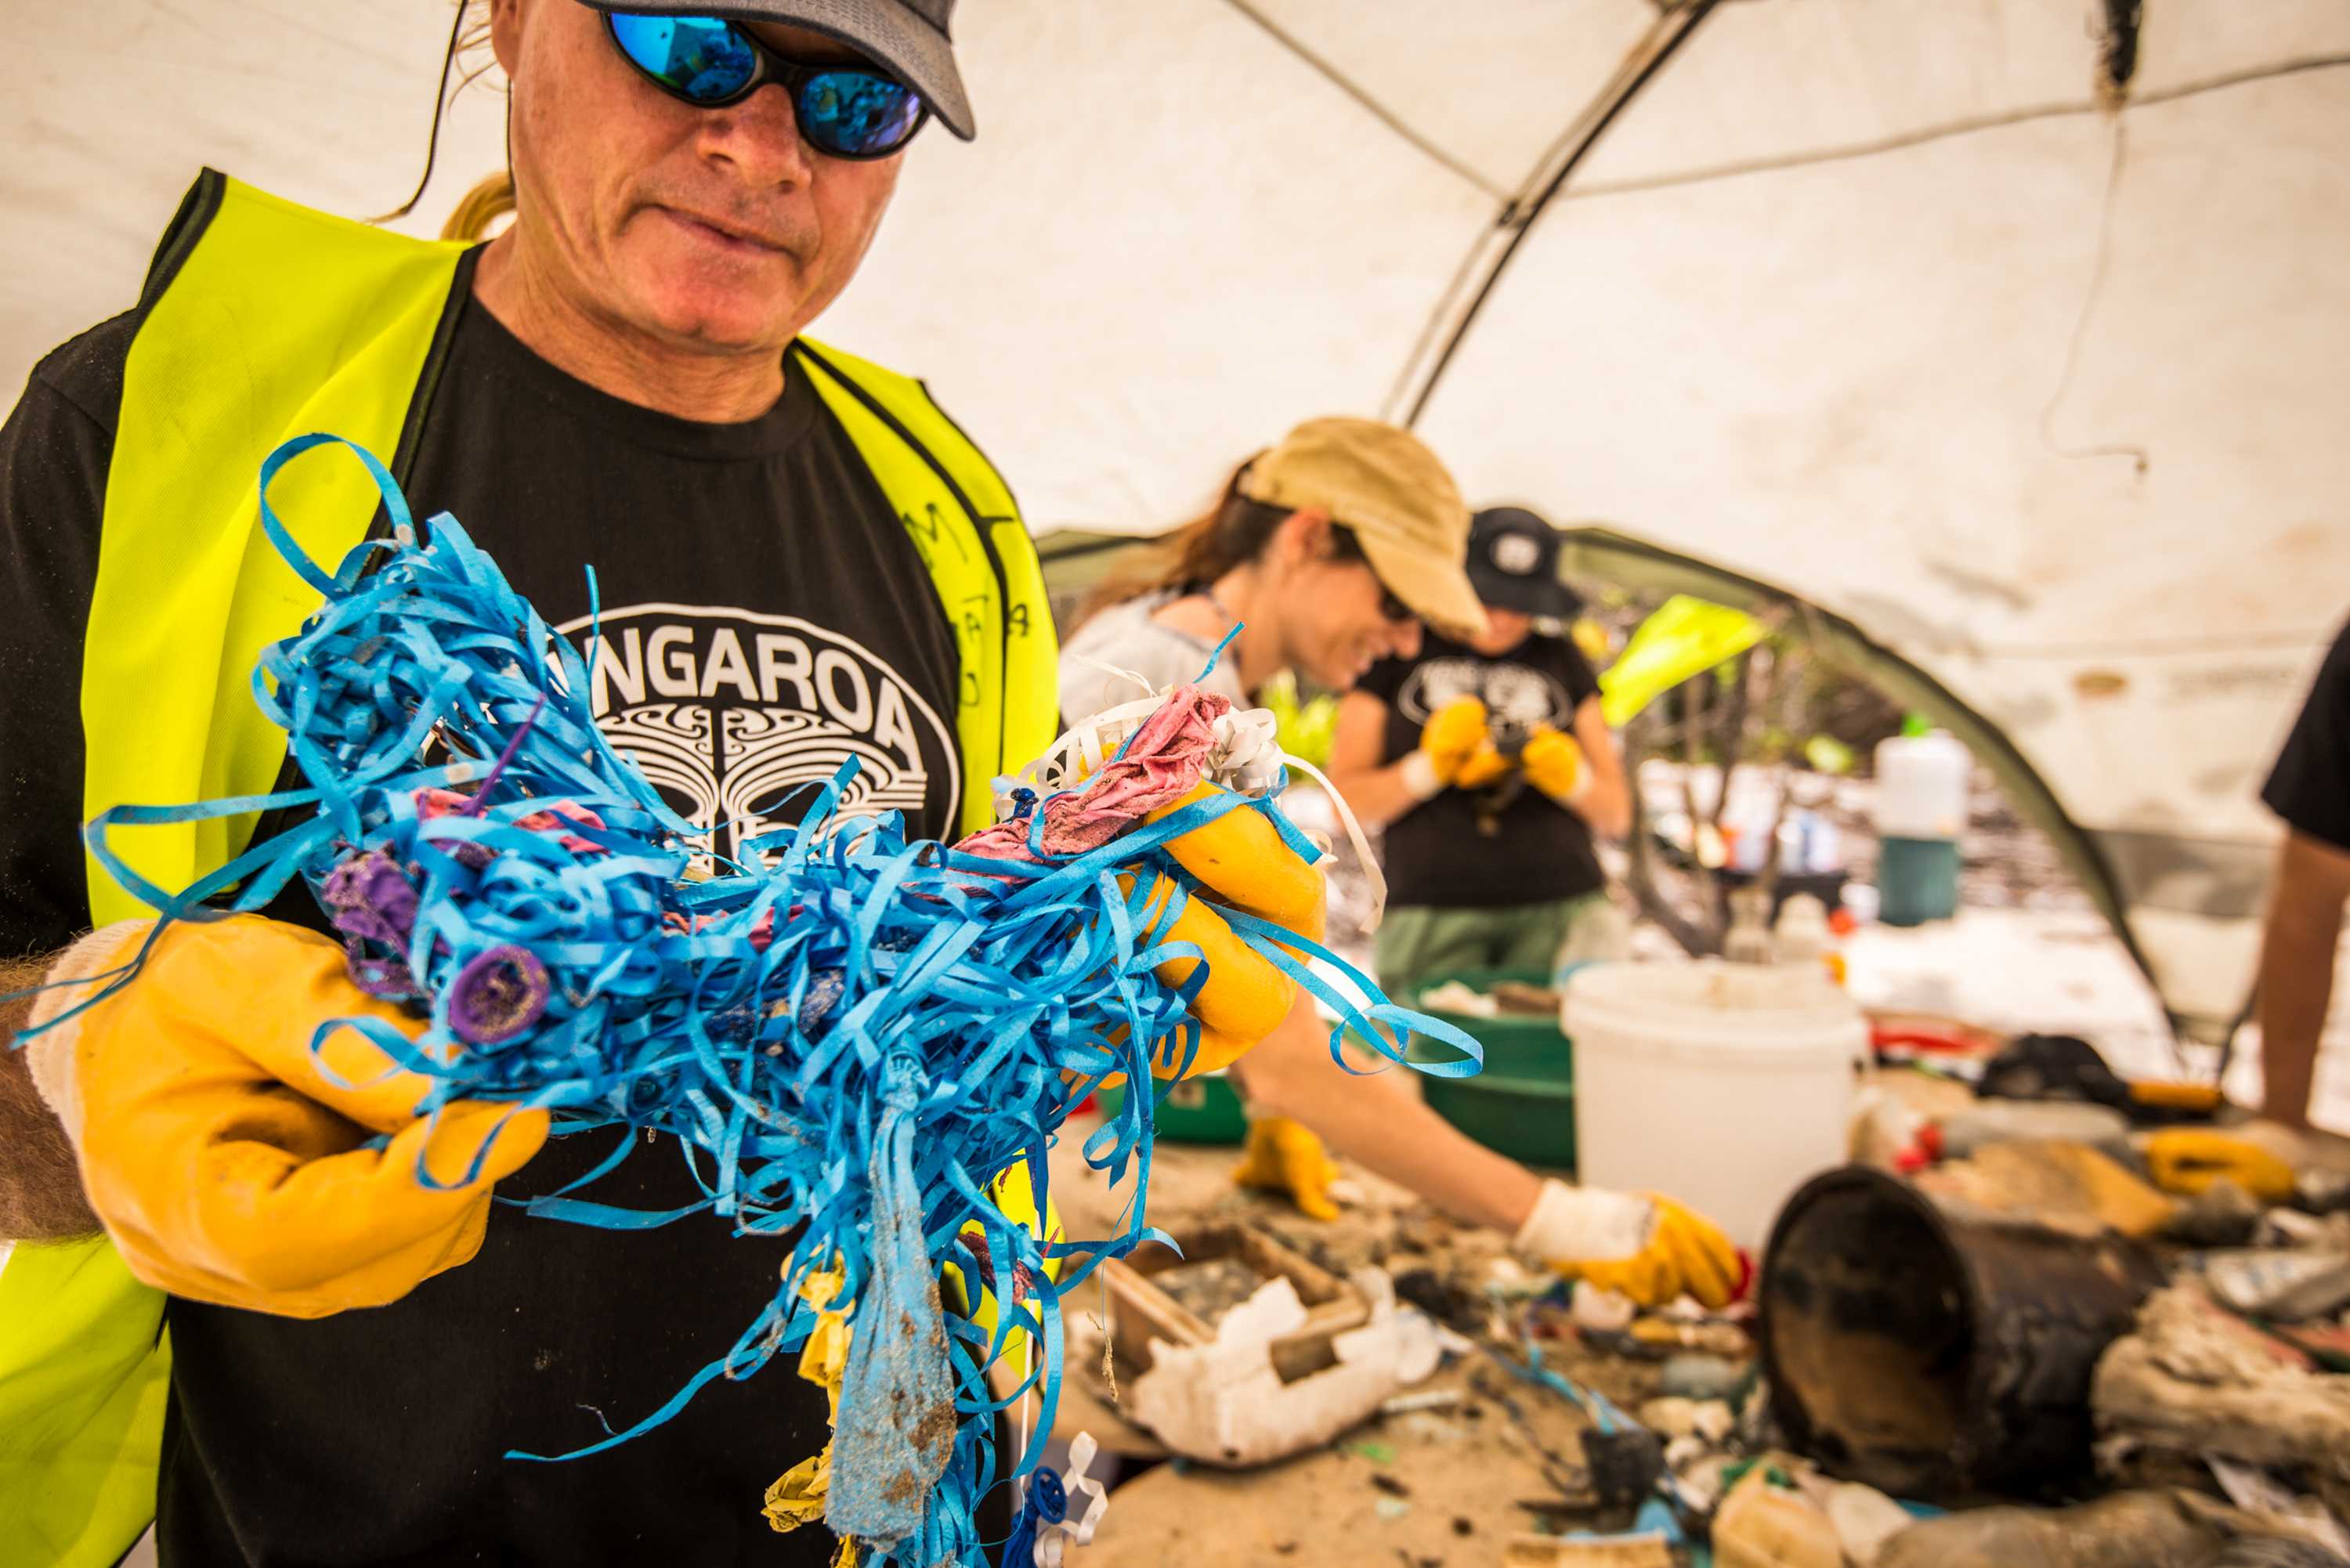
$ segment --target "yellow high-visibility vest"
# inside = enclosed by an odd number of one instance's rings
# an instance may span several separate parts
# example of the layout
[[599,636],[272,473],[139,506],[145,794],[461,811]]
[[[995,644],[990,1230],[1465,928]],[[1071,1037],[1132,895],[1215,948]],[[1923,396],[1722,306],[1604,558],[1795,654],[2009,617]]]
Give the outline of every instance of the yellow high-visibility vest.
[[[83,655],[84,815],[123,804],[190,802],[268,793],[278,778],[286,742],[253,703],[249,682],[261,649],[296,633],[318,597],[280,558],[259,527],[255,475],[260,460],[288,437],[323,430],[387,454],[402,478],[459,306],[452,289],[464,244],[420,241],[299,207],[206,169],[190,191],[154,258],[127,364]],[[139,1283],[105,1239],[16,1247],[0,1264],[0,1495],[10,1500],[0,1568],[101,1568],[115,1562],[151,1520],[169,1354],[161,1293]],[[956,713],[966,833],[992,820],[992,780],[1040,755],[1057,733],[1056,643],[1038,560],[1007,486],[919,381],[805,339],[789,353],[847,431],[914,541],[953,630],[961,671]],[[355,464],[313,463],[287,471],[272,500],[311,559],[333,564],[361,540],[379,503],[375,486]],[[156,886],[182,888],[240,853],[256,826],[248,816],[128,830],[115,846]],[[149,914],[92,859],[86,868],[95,924]]]

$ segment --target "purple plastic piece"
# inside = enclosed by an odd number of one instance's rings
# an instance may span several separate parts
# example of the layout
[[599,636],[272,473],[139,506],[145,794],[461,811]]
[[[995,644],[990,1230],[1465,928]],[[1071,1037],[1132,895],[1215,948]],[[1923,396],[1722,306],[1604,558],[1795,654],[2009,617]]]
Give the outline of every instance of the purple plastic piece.
[[450,1026],[459,1037],[474,1045],[500,1044],[525,1033],[544,1015],[552,994],[551,978],[543,961],[528,950],[510,943],[485,950],[463,965],[448,992]]
[[363,992],[382,1001],[408,1002],[421,999],[421,993],[407,968],[400,960],[370,955],[360,940],[353,937],[345,943],[348,971],[354,984]]
[[417,891],[397,861],[380,850],[369,850],[337,866],[327,877],[320,893],[337,929],[348,936],[405,948],[412,929],[418,908]]

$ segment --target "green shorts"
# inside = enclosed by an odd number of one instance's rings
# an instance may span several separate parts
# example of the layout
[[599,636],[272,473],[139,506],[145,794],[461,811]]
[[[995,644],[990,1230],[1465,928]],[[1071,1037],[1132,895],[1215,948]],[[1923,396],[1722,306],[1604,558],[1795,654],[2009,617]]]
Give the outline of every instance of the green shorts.
[[1547,977],[1561,964],[1627,957],[1630,923],[1602,890],[1572,898],[1496,909],[1441,909],[1424,906],[1390,906],[1375,938],[1375,965],[1380,984],[1392,999],[1402,1000],[1417,986],[1445,976],[1474,970],[1513,970]]

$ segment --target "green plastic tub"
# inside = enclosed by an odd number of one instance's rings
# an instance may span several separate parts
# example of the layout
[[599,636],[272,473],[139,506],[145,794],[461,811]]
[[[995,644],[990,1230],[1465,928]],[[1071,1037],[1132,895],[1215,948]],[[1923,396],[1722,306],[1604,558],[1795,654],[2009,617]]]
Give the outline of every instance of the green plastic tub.
[[[1246,1139],[1247,1121],[1238,1092],[1222,1073],[1210,1073],[1166,1085],[1154,1115],[1155,1137],[1165,1140],[1199,1145],[1239,1145]],[[1096,1098],[1105,1116],[1116,1115],[1123,1106],[1126,1085],[1097,1090]]]
[[[1421,1077],[1425,1103],[1466,1136],[1492,1149],[1529,1164],[1572,1172],[1575,1163],[1573,1050],[1555,1018],[1516,1017],[1487,1019],[1451,1013],[1424,1005],[1424,993],[1455,979],[1482,992],[1502,980],[1546,986],[1552,978],[1546,971],[1474,971],[1434,978],[1415,992],[1412,1005],[1463,1030],[1480,1042],[1485,1052],[1483,1071],[1468,1078]],[[1448,1045],[1415,1034],[1407,1052],[1412,1061],[1425,1063],[1458,1062],[1461,1054]]]

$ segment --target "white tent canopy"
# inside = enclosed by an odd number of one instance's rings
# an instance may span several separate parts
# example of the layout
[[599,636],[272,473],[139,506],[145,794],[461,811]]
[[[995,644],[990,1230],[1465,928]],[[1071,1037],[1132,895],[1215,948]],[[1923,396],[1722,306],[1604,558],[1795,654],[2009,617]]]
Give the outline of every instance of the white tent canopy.
[[[1010,475],[1035,525],[1156,529],[1200,504],[1233,462],[1304,415],[1346,410],[1413,419],[1478,500],[1519,499],[1565,523],[1588,519],[1799,597],[1841,618],[2003,732],[2085,837],[2170,1007],[2202,1026],[2224,1024],[2243,999],[2270,824],[2254,794],[2314,662],[2350,601],[2350,6],[2295,0],[2149,0],[2124,108],[2105,113],[2095,94],[2106,7],[2082,0],[1482,0],[1437,11],[1401,0],[966,0],[958,29],[982,140],[924,133],[871,260],[821,335],[925,376]],[[16,81],[0,114],[16,154],[0,172],[6,370],[132,300],[151,247],[199,163],[352,214],[392,206],[415,180],[450,12],[444,0],[99,0],[0,13]],[[499,99],[476,88],[452,110],[436,180],[409,227],[428,230],[501,154]]]

